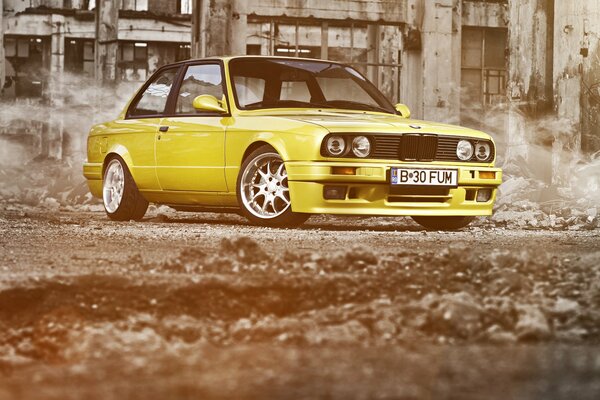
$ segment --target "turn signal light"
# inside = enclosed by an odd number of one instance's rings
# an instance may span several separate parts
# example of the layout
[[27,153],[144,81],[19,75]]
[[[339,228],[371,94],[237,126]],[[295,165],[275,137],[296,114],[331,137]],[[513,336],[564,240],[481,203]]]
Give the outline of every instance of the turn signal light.
[[480,171],[479,174],[479,178],[482,179],[495,179],[496,177],[496,173],[492,171]]
[[357,168],[353,167],[332,167],[332,174],[335,175],[356,175],[356,172]]

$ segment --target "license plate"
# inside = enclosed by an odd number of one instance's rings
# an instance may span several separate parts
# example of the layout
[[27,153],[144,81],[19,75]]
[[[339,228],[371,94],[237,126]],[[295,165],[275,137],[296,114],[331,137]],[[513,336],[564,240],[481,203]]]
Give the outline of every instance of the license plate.
[[446,169],[420,169],[398,168],[391,168],[391,185],[398,185],[425,186],[437,186],[456,187],[458,184],[458,170]]

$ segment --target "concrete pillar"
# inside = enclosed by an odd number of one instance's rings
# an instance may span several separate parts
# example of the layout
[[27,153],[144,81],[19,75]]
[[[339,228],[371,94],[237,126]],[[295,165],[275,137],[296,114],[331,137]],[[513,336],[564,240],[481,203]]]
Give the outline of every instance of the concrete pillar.
[[321,53],[320,58],[323,59],[327,60],[328,58],[329,40],[329,24],[326,22],[322,22],[321,25]]
[[227,54],[234,55],[246,55],[247,29],[247,0],[231,0],[231,10],[230,41],[230,48]]
[[[48,99],[52,107],[57,110],[61,110],[65,104],[63,95],[64,91],[64,67],[65,19],[63,15],[57,14],[52,14],[51,19],[52,31],[50,47],[51,52],[50,63],[50,77]],[[63,159],[64,113],[62,112],[52,113],[49,123],[48,140],[48,157],[56,159]]]
[[211,0],[208,9],[208,17],[206,21],[206,52],[206,56],[220,56],[229,55],[230,51],[230,31],[232,15],[231,0]]
[[64,67],[64,54],[65,32],[64,26],[65,24],[65,19],[63,15],[57,14],[52,14],[51,21],[52,26],[51,47],[51,74],[62,74]]
[[247,23],[247,0],[194,0],[192,15],[192,57],[200,57],[234,55],[246,55]]
[[192,7],[192,41],[191,54],[192,58],[201,58],[206,56],[206,30],[207,10],[207,6],[211,0],[193,0]]
[[411,110],[412,118],[419,119],[423,119],[424,110],[423,109],[423,63],[422,34],[424,22],[425,6],[425,0],[408,0],[407,5],[407,26],[404,33],[405,40],[402,46],[402,69],[400,91],[400,102],[406,104]]
[[579,55],[582,59],[583,68],[582,77],[581,118],[582,118],[581,147],[584,153],[592,154],[600,151],[600,3],[596,1],[591,1],[586,5],[583,21],[583,39],[579,51]]
[[423,29],[422,33],[423,47],[423,117],[430,120],[452,123],[458,123],[460,112],[460,91],[461,63],[460,59],[461,49],[461,25],[462,13],[460,0],[440,0],[432,4],[428,4],[424,9]]
[[379,78],[379,88],[393,104],[399,102],[399,89],[400,67],[394,67],[394,65],[400,65],[399,54],[402,40],[399,27],[393,26],[383,26],[380,31],[380,53],[378,62],[384,65],[380,67]]
[[3,0],[0,0],[0,95],[4,87],[5,81],[5,64],[4,41],[4,35],[5,27],[4,29],[3,10],[4,10],[3,5]]
[[[367,42],[368,44],[367,61],[369,64],[375,64],[379,63],[380,51],[380,39],[379,35],[380,31],[380,26],[376,24],[372,24],[367,27]],[[372,65],[367,66],[367,76],[371,82],[373,82],[379,88],[379,67]]]
[[103,82],[116,80],[117,57],[118,47],[118,20],[119,0],[97,0],[95,16],[96,20],[96,66],[95,64],[96,79]]
[[553,0],[517,0],[509,2],[509,33],[508,38],[510,51],[508,73],[508,90],[509,108],[508,127],[506,140],[506,158],[508,162],[529,158],[530,144],[536,140],[537,129],[530,129],[531,121],[549,111],[552,103],[552,54]]

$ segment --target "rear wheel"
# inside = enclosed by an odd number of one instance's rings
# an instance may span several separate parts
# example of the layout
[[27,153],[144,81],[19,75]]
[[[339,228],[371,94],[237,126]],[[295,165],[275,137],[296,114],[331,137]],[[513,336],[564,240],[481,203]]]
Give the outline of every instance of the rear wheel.
[[443,217],[423,216],[412,216],[413,220],[424,227],[428,229],[437,230],[457,230],[465,227],[469,225],[474,219],[474,217],[466,216],[447,216]]
[[294,213],[291,208],[291,202],[285,165],[281,157],[273,148],[265,145],[252,152],[243,163],[237,180],[237,195],[242,214],[254,224],[258,225],[276,227],[295,227],[301,225],[309,218],[311,214]]
[[104,173],[103,184],[103,202],[105,210],[109,218],[116,221],[141,220],[145,214],[149,204],[147,200],[142,197],[126,165],[122,159],[118,157],[114,157],[109,161]]

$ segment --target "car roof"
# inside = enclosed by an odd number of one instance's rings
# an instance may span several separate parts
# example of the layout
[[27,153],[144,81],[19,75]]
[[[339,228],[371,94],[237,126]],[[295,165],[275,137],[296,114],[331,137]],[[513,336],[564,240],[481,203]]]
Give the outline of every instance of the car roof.
[[194,58],[172,63],[165,65],[166,66],[171,66],[187,64],[192,63],[198,61],[218,61],[227,62],[232,60],[241,59],[263,59],[265,60],[274,59],[296,61],[303,61],[318,62],[334,64],[340,64],[344,65],[344,63],[328,60],[311,58],[299,57],[279,56],[257,55],[242,55],[238,56],[213,56],[201,58]]

